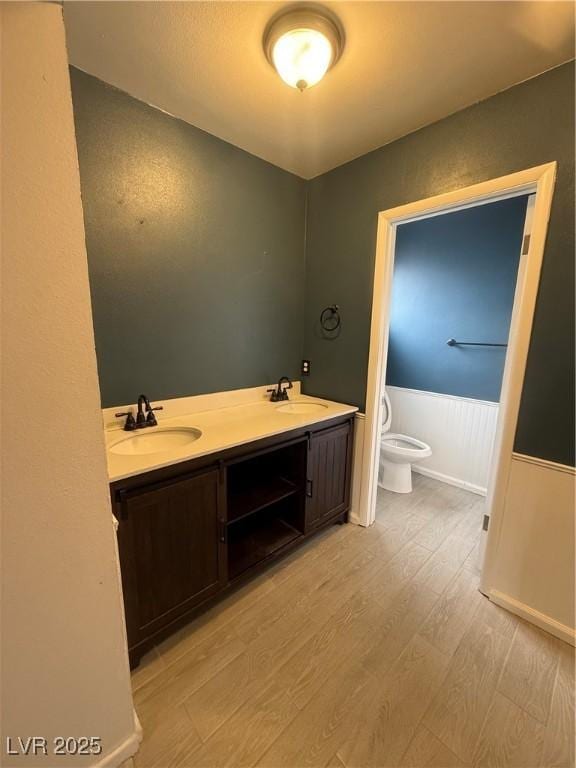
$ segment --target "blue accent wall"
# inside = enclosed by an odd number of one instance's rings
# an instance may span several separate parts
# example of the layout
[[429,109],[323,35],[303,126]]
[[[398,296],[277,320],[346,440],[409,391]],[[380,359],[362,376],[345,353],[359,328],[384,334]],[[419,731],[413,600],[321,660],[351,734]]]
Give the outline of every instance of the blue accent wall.
[[506,349],[494,347],[447,346],[448,338],[474,342],[507,343],[528,198],[522,196],[401,225],[397,228],[387,374],[387,385],[491,401],[499,401]]

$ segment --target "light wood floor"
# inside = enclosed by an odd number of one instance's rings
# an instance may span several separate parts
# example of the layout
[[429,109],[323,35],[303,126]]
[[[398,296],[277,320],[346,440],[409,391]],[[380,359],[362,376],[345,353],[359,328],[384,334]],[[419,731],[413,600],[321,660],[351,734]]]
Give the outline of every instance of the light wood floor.
[[574,764],[574,656],[571,647],[493,605],[478,592],[477,547],[484,499],[417,475],[412,495],[379,494],[377,523],[370,529],[337,525],[231,596],[149,654],[133,677],[136,707],[144,729],[144,740],[135,761],[137,768],[179,766],[342,767],[477,767],[558,768]]

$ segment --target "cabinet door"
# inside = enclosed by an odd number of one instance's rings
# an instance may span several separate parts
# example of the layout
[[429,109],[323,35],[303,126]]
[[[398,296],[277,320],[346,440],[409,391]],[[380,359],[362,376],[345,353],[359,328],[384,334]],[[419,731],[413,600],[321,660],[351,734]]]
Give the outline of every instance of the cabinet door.
[[120,497],[119,549],[121,562],[129,648],[148,637],[220,589],[223,581],[222,563],[224,559],[219,540],[219,470],[211,470],[187,478],[174,481],[161,487],[131,491]]
[[348,423],[311,434],[308,461],[306,518],[307,529],[313,528],[332,517],[347,510],[349,506],[350,482],[351,425]]

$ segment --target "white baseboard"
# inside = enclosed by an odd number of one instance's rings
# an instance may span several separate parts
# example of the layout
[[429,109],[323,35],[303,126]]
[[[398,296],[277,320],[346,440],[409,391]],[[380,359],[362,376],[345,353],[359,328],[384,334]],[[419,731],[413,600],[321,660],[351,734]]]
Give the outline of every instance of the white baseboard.
[[137,752],[141,743],[143,734],[141,725],[135,711],[134,712],[134,731],[120,744],[107,754],[102,756],[98,762],[94,764],[93,768],[117,768],[130,760]]
[[576,630],[569,627],[517,600],[497,590],[490,590],[489,597],[491,601],[503,608],[513,613],[573,646],[576,646]]
[[487,489],[467,482],[462,480],[419,465],[412,465],[412,471],[414,472],[437,480],[444,483],[467,490],[478,495],[485,496],[487,495]]
[[357,513],[352,509],[351,509],[348,516],[348,522],[351,524],[357,525],[361,525],[360,519]]

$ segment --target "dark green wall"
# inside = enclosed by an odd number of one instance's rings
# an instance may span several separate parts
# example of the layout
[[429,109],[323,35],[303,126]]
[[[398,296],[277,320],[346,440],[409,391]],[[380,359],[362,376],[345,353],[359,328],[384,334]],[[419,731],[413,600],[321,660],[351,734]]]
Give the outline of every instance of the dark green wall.
[[[554,160],[558,161],[558,173],[515,447],[519,452],[569,464],[574,463],[574,66],[572,62],[515,87],[338,168],[308,183],[72,68],[71,72],[102,402],[106,406],[131,402],[142,389],[155,399],[260,385],[285,374],[297,378],[302,354],[312,360],[312,375],[305,383],[305,391],[364,406],[366,384],[377,211]],[[344,321],[337,340],[324,340],[318,332],[318,316],[323,306],[339,303]]]
[[71,74],[100,384],[103,407],[133,402],[142,390],[154,400],[260,385],[277,380],[282,374],[297,378],[302,354],[304,306],[304,229],[306,182],[194,127],[145,104],[72,67]]
[[[378,211],[555,160],[558,171],[515,445],[517,452],[573,465],[574,461],[574,68],[572,62],[517,86],[314,179],[308,186],[306,317],[304,356],[312,360],[312,374],[305,387],[306,392],[364,406],[367,372],[373,273]],[[341,305],[342,331],[337,340],[324,340],[318,332],[318,315],[324,306],[334,303]]]

